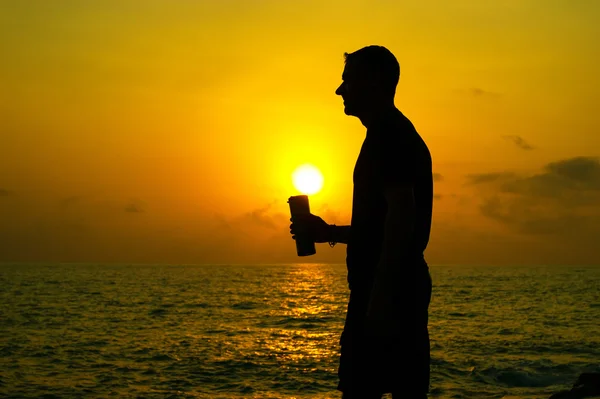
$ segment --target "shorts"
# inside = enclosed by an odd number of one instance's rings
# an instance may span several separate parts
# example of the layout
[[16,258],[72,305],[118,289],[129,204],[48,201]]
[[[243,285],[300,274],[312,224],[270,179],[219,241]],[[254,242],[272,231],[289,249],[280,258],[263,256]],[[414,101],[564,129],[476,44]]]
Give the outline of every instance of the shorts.
[[429,390],[430,368],[430,345],[428,329],[428,309],[431,297],[432,283],[428,268],[406,279],[406,283],[399,284],[394,297],[394,334],[384,339],[380,337],[375,338],[365,331],[366,313],[370,295],[370,287],[360,288],[356,287],[351,290],[344,329],[340,341],[340,361],[338,371],[339,383],[337,389],[343,392],[388,393],[400,391],[404,393],[427,394]]

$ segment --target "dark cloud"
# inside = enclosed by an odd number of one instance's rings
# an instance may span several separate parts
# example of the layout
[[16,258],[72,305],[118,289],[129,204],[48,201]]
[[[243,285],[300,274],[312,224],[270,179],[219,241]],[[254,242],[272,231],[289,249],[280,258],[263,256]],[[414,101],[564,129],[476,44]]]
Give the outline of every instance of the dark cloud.
[[468,90],[470,91],[469,92],[475,96],[497,96],[500,94],[484,90],[480,88],[472,88]]
[[505,198],[498,196],[493,196],[485,200],[480,208],[483,215],[490,218],[512,226],[521,233],[538,235],[563,236],[568,240],[580,236],[583,232],[587,235],[595,235],[592,231],[600,232],[599,226],[600,214],[585,214],[580,209],[572,208],[559,209],[559,207],[526,198]]
[[440,194],[434,194],[433,198],[435,199],[433,200],[439,200],[443,198],[444,197]]
[[[289,231],[290,217],[287,206],[281,206],[280,201],[275,201],[262,207],[237,215],[214,215],[213,227],[208,233],[204,241],[207,248],[206,256],[242,263],[255,262],[342,262],[345,256],[345,247],[340,245],[332,249],[324,245],[318,246],[317,254],[303,259],[297,257],[294,242]],[[348,224],[349,219],[343,218],[325,204],[315,204],[312,211],[331,224]]]
[[225,215],[218,214],[214,215],[214,228],[210,234],[215,238],[221,237],[232,242],[242,240],[246,241],[265,236],[265,231],[272,233],[279,231],[289,226],[288,218],[284,215],[273,210],[275,204],[271,203],[264,206],[241,214],[237,216],[229,217]]
[[517,177],[504,181],[500,187],[502,192],[516,194],[525,196],[551,198],[559,200],[566,204],[575,205],[589,204],[589,200],[594,200],[597,194],[600,194],[600,159],[593,157],[577,157],[547,164],[541,173],[535,175],[523,177]]
[[126,205],[124,209],[126,213],[143,213],[144,211],[143,207],[139,204],[135,203],[131,203],[127,205]]
[[504,135],[503,138],[512,142],[518,147],[524,150],[532,150],[536,148],[534,147],[524,140],[521,136],[515,135]]
[[540,173],[529,176],[518,176],[507,173],[491,174],[504,178],[488,179],[496,190],[491,194],[482,196],[480,211],[486,217],[501,223],[522,234],[545,237],[551,241],[547,245],[570,245],[569,250],[587,254],[596,261],[600,261],[597,249],[597,241],[600,234],[600,163],[596,157],[577,157],[548,163]]
[[0,189],[0,197],[4,197],[12,195],[12,192],[8,190],[1,188]]
[[473,174],[467,175],[468,184],[474,184],[474,185],[486,183],[493,183],[504,180],[512,178],[514,174],[510,172],[497,172],[493,173]]
[[476,97],[481,97],[496,98],[501,96],[501,94],[476,87],[471,87],[473,88],[465,89],[458,89],[454,91],[457,93],[465,94]]
[[258,226],[270,229],[276,229],[278,226],[274,221],[272,216],[268,214],[272,207],[272,203],[266,206],[243,214],[238,220],[238,224],[240,222],[246,222],[252,225]]
[[433,181],[437,182],[442,181],[443,181],[443,176],[439,173],[433,173]]
[[[144,201],[134,199],[108,200],[85,196],[81,198],[63,196],[37,203],[27,203],[28,198],[18,203],[19,208],[0,207],[0,236],[0,261],[48,261],[166,263],[246,263],[343,262],[346,247],[339,245],[332,249],[325,245],[320,245],[317,254],[308,258],[298,258],[289,229],[289,209],[284,199],[239,213],[219,215],[201,213],[191,214],[174,214],[169,217],[156,211],[150,212]],[[331,223],[335,223],[334,219],[328,220],[334,214],[326,209],[327,217],[321,213],[322,204],[314,202],[315,212]],[[67,207],[67,211],[56,211],[59,205]],[[45,213],[34,212],[37,208],[48,209]]]
[[600,190],[600,158],[596,157],[578,157],[574,158],[550,163],[545,167],[546,173],[553,174],[572,181],[582,185],[582,188],[597,190]]

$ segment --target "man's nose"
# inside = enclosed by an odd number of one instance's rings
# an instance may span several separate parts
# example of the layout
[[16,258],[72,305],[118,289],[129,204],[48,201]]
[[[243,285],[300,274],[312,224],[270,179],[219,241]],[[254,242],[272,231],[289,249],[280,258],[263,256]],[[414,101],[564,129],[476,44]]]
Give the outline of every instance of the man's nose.
[[341,97],[343,90],[343,83],[336,89],[335,93],[336,95],[340,95]]

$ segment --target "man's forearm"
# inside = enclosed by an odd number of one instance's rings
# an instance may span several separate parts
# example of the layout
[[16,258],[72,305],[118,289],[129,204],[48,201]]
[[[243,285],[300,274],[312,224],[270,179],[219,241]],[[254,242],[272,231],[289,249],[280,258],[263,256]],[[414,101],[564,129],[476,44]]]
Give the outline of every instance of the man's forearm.
[[332,242],[339,243],[348,244],[349,239],[350,235],[350,230],[351,226],[342,226],[330,225],[330,241]]
[[400,271],[397,269],[399,264],[406,260],[409,253],[409,243],[414,231],[414,221],[412,215],[399,215],[389,214],[386,218],[384,229],[384,239],[382,245],[379,261],[377,268],[377,277],[385,280],[394,279]]

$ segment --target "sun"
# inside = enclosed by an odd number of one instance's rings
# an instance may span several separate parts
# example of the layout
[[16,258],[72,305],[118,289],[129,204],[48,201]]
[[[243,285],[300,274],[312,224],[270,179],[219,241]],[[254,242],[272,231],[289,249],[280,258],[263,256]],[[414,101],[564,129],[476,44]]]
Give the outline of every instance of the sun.
[[318,193],[322,188],[324,179],[320,171],[314,166],[310,164],[305,164],[296,168],[292,175],[292,180],[295,188],[304,194],[311,195]]

